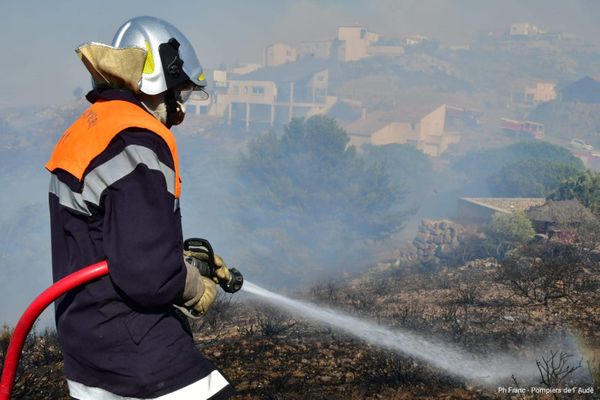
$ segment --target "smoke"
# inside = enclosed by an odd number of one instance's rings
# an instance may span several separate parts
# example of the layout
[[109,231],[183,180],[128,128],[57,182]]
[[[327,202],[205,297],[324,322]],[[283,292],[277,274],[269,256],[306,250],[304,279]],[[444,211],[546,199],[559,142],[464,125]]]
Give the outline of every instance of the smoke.
[[93,9],[94,18],[87,18],[91,11],[89,4],[71,1],[56,3],[45,2],[35,3],[36,12],[32,13],[28,2],[9,2],[4,4],[0,18],[0,33],[2,37],[17,38],[19,45],[7,46],[0,61],[0,77],[1,107],[57,104],[70,99],[74,87],[89,88],[90,80],[73,50],[80,44],[89,41],[110,42],[115,31],[127,19],[140,14],[158,16],[175,24],[189,37],[205,67],[216,68],[222,63],[232,65],[238,62],[261,62],[262,48],[277,41],[285,41],[294,44],[302,41],[334,39],[337,25],[360,24],[389,37],[399,37],[410,34],[422,34],[446,43],[461,44],[474,40],[482,30],[487,32],[504,28],[512,22],[531,22],[549,31],[572,31],[589,43],[598,44],[600,40],[600,29],[594,17],[600,13],[600,3],[589,0],[566,1],[554,0],[534,0],[525,2],[514,0],[497,2],[469,0],[459,2],[450,0],[408,1],[383,0],[323,1],[312,0],[247,2],[231,0],[216,2],[179,1],[177,6],[167,7],[162,3],[137,0],[128,2],[106,0],[102,7]]
[[[42,113],[32,105],[60,105],[71,99],[75,87],[90,88],[89,76],[73,51],[80,43],[88,41],[110,42],[114,32],[125,20],[140,13],[162,17],[179,27],[192,40],[203,66],[211,68],[243,61],[260,62],[263,47],[277,41],[295,44],[302,41],[335,38],[337,25],[360,24],[386,36],[399,38],[408,34],[424,34],[443,43],[463,43],[474,40],[481,30],[505,29],[511,22],[528,21],[550,31],[572,31],[590,43],[598,43],[600,30],[593,17],[599,13],[600,3],[583,0],[571,2],[535,0],[527,2],[514,0],[495,2],[435,0],[431,1],[356,0],[350,1],[286,1],[244,2],[236,1],[208,2],[182,1],[172,7],[140,1],[120,2],[108,0],[89,19],[90,6],[79,2],[39,3],[34,14],[27,2],[8,2],[0,15],[0,32],[3,37],[16,38],[16,45],[7,46],[0,61],[1,116],[0,157],[0,266],[4,272],[0,285],[0,320],[13,323],[30,300],[50,283],[50,250],[47,207],[47,173],[42,169],[56,139],[75,117],[78,109],[54,108],[53,113]],[[185,236],[205,236],[228,262],[254,278],[266,277],[274,282],[301,283],[313,277],[344,272],[323,269],[337,260],[327,259],[311,263],[319,254],[294,252],[296,244],[307,239],[276,229],[253,232],[241,226],[235,216],[240,210],[238,194],[240,184],[235,170],[243,144],[248,138],[217,127],[213,137],[206,139],[185,133],[185,123],[180,130],[180,151],[183,186],[182,210]],[[422,214],[408,224],[412,228],[421,216],[446,216],[453,211],[457,196],[483,193],[481,186],[465,191],[465,185],[443,171],[433,180],[433,189],[420,200]],[[362,250],[375,244],[365,243],[363,248],[335,248],[339,254],[355,254],[354,267],[364,262]],[[309,238],[316,243],[325,243],[337,234],[333,228],[326,234],[317,231]],[[272,249],[277,246],[290,249],[290,253],[273,254]],[[278,274],[285,263],[291,276]],[[24,107],[17,112],[6,112],[19,106]]]

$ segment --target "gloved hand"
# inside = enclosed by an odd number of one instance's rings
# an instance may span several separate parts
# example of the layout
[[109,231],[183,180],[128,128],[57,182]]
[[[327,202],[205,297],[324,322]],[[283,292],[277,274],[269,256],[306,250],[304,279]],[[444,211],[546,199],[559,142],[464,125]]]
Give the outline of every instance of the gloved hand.
[[227,265],[219,255],[215,252],[215,267],[214,274],[212,274],[208,265],[210,261],[210,252],[204,247],[195,247],[195,250],[183,250],[183,257],[191,264],[195,262],[194,260],[188,260],[189,258],[196,259],[202,262],[205,265],[194,264],[200,271],[201,274],[211,279],[216,283],[228,282],[231,281],[231,274]]
[[236,268],[229,268],[218,254],[214,253],[210,244],[207,240],[203,239],[192,238],[184,241],[184,259],[199,270],[201,275],[211,278],[214,282],[220,285],[223,290],[229,293],[234,293],[241,289],[243,282],[243,276]]
[[207,277],[202,276],[196,266],[188,262],[184,260],[187,271],[186,280],[181,304],[174,306],[187,316],[194,319],[198,319],[204,315],[215,301],[217,292],[215,282]]
[[[223,282],[228,283],[231,279],[231,274],[227,265],[219,255],[215,253],[214,258],[215,269],[213,275],[209,276],[210,273],[208,267],[200,267],[201,274],[202,273],[213,280],[214,282],[218,284]],[[191,250],[185,251],[184,249],[184,257],[189,258],[194,258],[199,260],[204,263],[208,264],[210,259],[208,252],[192,251]],[[204,273],[202,272],[207,271]]]

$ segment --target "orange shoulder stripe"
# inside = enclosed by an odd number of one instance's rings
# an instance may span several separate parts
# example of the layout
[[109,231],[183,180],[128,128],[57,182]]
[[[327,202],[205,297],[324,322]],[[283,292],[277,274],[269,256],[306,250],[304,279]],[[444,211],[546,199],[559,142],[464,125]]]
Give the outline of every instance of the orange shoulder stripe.
[[160,136],[166,143],[171,153],[175,169],[175,196],[179,199],[181,187],[176,141],[172,132],[159,121],[147,112],[136,105],[126,101],[116,100],[109,101],[99,101],[91,105],[67,130],[58,142],[46,167],[51,172],[58,168],[65,170],[81,181],[85,171],[93,159],[105,150],[114,137],[122,131],[129,128],[140,128],[149,130]]

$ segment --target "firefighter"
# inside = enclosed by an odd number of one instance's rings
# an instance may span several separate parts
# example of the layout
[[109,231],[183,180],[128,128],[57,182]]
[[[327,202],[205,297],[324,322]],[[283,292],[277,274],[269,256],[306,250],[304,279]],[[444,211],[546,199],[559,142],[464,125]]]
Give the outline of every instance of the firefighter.
[[[49,201],[50,205],[53,277],[56,281],[86,265],[107,259],[110,275],[69,292],[57,301],[55,307],[56,324],[64,360],[64,369],[71,397],[79,400],[112,399],[226,399],[234,393],[228,380],[196,349],[187,321],[174,306],[193,316],[202,316],[216,299],[216,284],[195,269],[193,257],[184,257],[179,201],[181,184],[176,142],[170,128],[184,120],[184,104],[193,91],[202,96],[206,83],[203,70],[189,41],[172,25],[155,17],[137,17],[128,21],[117,31],[111,46],[89,42],[75,50],[92,76],[94,89],[85,96],[91,105],[61,137],[46,167],[51,173]],[[219,277],[229,276],[227,266],[218,258]]]

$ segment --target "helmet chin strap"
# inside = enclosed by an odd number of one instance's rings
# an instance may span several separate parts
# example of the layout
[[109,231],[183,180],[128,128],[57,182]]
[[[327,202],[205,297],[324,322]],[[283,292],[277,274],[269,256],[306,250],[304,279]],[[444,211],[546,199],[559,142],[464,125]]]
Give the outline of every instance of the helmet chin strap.
[[168,89],[164,94],[164,98],[167,110],[167,116],[165,125],[169,128],[172,126],[180,124],[184,120],[185,116],[185,112],[183,103],[179,101],[178,97],[174,89]]

